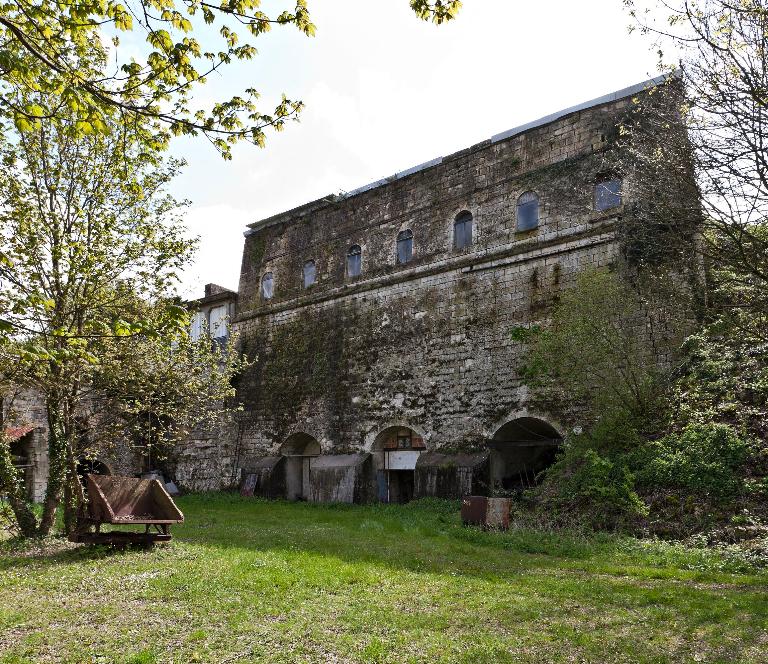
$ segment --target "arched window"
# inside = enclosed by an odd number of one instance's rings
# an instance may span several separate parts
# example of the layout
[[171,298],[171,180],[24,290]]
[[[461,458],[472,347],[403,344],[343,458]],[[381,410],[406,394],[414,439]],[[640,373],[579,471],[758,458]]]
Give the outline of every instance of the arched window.
[[347,277],[356,277],[360,275],[361,271],[361,247],[358,245],[353,245],[348,249],[347,256]]
[[406,264],[412,260],[413,252],[413,235],[412,231],[408,229],[400,232],[397,237],[397,264]]
[[261,295],[264,300],[269,300],[273,298],[274,292],[274,280],[272,272],[268,272],[263,275],[261,282]]
[[622,179],[616,176],[606,176],[599,179],[595,186],[594,195],[594,206],[596,211],[605,211],[622,205]]
[[471,213],[467,211],[462,211],[456,218],[454,224],[454,248],[459,249],[468,247],[472,245],[473,237],[473,218]]
[[316,280],[316,268],[314,260],[310,260],[304,263],[302,277],[303,275],[303,287],[306,289],[315,284]]
[[517,231],[526,231],[531,230],[537,227],[539,223],[539,200],[537,195],[532,190],[524,193],[518,198],[517,205]]

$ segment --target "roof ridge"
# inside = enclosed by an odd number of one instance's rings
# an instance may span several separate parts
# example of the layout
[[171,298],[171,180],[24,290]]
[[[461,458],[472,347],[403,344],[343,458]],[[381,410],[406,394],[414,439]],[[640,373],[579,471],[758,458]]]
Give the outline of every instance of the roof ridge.
[[679,69],[630,86],[564,109],[494,135],[490,138],[446,156],[441,156],[375,181],[341,194],[332,194],[248,224],[248,229],[244,233],[245,237],[291,213],[295,213],[303,209],[307,210],[349,198],[437,165],[454,155],[484,144],[490,145],[553,122],[573,113],[628,97],[661,84],[670,79],[679,76]]

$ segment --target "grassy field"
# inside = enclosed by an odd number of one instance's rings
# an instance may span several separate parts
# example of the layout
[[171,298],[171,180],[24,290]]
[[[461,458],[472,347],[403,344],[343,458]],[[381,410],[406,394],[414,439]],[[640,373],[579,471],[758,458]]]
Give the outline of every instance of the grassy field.
[[188,519],[171,545],[150,551],[115,552],[56,543],[34,548],[0,542],[0,662],[176,662],[662,662],[667,661],[768,662],[768,572],[755,571],[740,556],[609,536],[589,538],[524,530],[499,535],[460,527],[455,504],[434,501],[403,506],[344,507],[263,502],[220,495],[187,497],[179,501]]

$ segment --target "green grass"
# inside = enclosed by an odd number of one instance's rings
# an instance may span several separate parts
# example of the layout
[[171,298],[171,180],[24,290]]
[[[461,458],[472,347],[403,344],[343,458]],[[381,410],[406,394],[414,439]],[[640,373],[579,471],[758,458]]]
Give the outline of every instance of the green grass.
[[498,535],[461,527],[455,502],[424,501],[406,506],[326,506],[265,502],[225,495],[187,497],[178,501],[187,518],[171,545],[148,551],[115,552],[53,543],[38,548],[0,543],[0,662],[117,662],[143,664],[162,662],[662,662],[667,661],[768,662],[768,573],[754,568],[742,555],[604,535],[593,537],[521,530]]

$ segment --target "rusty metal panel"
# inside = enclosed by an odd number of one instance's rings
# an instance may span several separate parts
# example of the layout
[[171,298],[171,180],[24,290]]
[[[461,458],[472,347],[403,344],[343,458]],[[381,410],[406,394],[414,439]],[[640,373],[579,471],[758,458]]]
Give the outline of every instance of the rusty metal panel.
[[[159,481],[116,476],[104,476],[87,474],[88,503],[79,507],[76,528],[70,536],[70,541],[97,544],[109,544],[115,546],[126,546],[130,544],[139,544],[148,546],[171,539],[169,529],[171,524],[184,522],[183,515]],[[145,525],[145,532],[129,532],[123,531],[101,532],[100,527],[107,523],[117,525]],[[157,532],[151,532],[149,527],[153,527]]]
[[487,502],[486,517],[484,527],[497,530],[509,530],[509,519],[511,502],[509,498],[489,498]]
[[484,525],[488,498],[484,496],[467,496],[462,499],[461,517],[464,525]]
[[486,529],[505,530],[509,529],[509,517],[511,502],[509,498],[491,498],[483,496],[465,496],[462,500],[461,516],[463,524],[480,526]]
[[88,474],[88,489],[89,507],[98,520],[114,524],[121,523],[181,523],[185,518],[158,480],[143,480],[129,477],[111,476],[103,476]]

